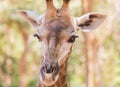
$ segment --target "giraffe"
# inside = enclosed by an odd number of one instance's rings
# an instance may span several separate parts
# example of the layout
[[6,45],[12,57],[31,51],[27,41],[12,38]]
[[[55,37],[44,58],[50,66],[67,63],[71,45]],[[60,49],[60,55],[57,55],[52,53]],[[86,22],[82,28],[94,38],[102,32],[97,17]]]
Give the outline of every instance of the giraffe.
[[67,62],[69,58],[72,51],[72,48],[76,38],[80,36],[76,35],[78,30],[82,30],[83,32],[87,32],[95,29],[100,25],[102,24],[106,17],[106,15],[99,13],[94,12],[90,13],[88,13],[80,17],[73,17],[70,12],[69,6],[70,0],[63,0],[63,4],[61,8],[62,9],[57,9],[54,5],[53,0],[45,0],[46,2],[46,6],[47,6],[45,14],[39,14],[33,11],[25,10],[17,10],[17,12],[21,15],[32,25],[36,32],[35,32],[34,36],[37,37],[41,44],[42,49],[42,53],[43,57],[41,63],[39,77],[39,82],[37,86],[38,87],[67,87],[67,78],[66,80],[67,74]]

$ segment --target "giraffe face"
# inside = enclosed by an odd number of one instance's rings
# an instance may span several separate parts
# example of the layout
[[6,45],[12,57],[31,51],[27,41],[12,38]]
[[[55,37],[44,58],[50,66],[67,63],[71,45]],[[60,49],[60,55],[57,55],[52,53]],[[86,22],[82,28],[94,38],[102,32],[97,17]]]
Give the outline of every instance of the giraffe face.
[[40,15],[37,13],[33,11],[19,10],[20,11],[16,11],[23,16],[37,31],[35,35],[39,40],[41,43],[43,59],[41,65],[40,69],[40,73],[39,78],[40,76],[40,80],[45,86],[49,86],[54,85],[59,78],[60,70],[60,66],[64,64],[68,59],[72,50],[72,47],[76,37],[78,37],[75,32],[77,30],[89,31],[97,28],[103,22],[106,17],[106,15],[103,15],[99,13],[89,13],[81,17],[73,17],[70,15],[69,6],[69,1],[71,0],[63,0],[63,4],[61,9],[57,10],[53,4],[53,0],[46,0],[47,7],[45,15]]
[[59,68],[62,64],[66,63],[67,60],[72,50],[73,43],[75,42],[76,37],[79,37],[76,34],[72,25],[69,25],[65,24],[65,23],[62,19],[59,19],[52,21],[48,23],[46,23],[42,25],[39,27],[38,28],[37,33],[35,35],[39,40],[41,44],[42,50],[43,59],[42,62],[40,70],[40,76],[39,76],[42,83],[48,86],[50,86],[54,84],[58,79],[59,75],[59,69],[61,68]]

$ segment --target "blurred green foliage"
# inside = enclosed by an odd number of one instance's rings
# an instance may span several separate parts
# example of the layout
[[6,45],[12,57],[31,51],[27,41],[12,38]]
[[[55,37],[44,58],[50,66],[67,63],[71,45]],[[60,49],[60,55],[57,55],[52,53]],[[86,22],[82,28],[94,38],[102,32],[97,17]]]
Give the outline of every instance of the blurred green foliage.
[[[34,34],[34,29],[30,27],[30,25],[21,17],[16,13],[16,10],[21,9],[33,10],[38,12],[42,14],[43,13],[45,12],[45,0],[0,0],[0,87],[18,87],[19,85],[19,77],[20,79],[19,70],[19,62],[24,50],[24,42],[20,31],[22,28],[24,32],[26,32],[29,38],[29,52],[28,52],[26,57],[27,63],[27,70],[26,74],[27,78],[27,87],[34,87],[37,83],[39,70],[40,58],[41,54],[39,50],[41,48],[38,41],[31,36]],[[98,40],[102,38],[105,38],[104,43],[100,45],[98,55],[100,59],[102,68],[102,82],[104,86],[105,87],[120,87],[120,24],[120,17],[119,19],[120,11],[120,2],[119,0],[115,0],[116,2],[110,0],[106,0],[98,1],[100,0],[94,2],[96,6],[93,6],[94,11],[102,12],[108,14],[109,18],[113,18],[112,20],[106,21],[105,25],[101,26],[98,30],[94,31],[92,31],[97,33],[96,37]],[[85,87],[85,66],[84,62],[85,60],[84,53],[83,48],[84,50],[84,38],[81,31],[80,33],[79,31],[80,37],[80,38],[76,40],[73,51],[69,60],[68,64],[68,81],[69,87]],[[76,16],[80,16],[82,11],[81,4],[81,0],[71,0],[71,2],[70,6],[72,14]],[[54,0],[56,7],[60,8],[62,4],[62,0]],[[102,35],[107,33],[107,36],[103,37],[102,36]]]

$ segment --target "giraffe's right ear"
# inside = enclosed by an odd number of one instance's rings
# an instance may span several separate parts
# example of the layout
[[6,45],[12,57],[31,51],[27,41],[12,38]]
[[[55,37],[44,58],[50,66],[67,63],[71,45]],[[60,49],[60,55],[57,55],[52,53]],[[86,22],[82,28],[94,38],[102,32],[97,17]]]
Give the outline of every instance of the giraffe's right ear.
[[33,11],[21,10],[17,10],[17,14],[18,13],[22,16],[34,27],[41,25],[44,17],[43,15],[39,15],[39,14]]
[[102,24],[105,19],[106,19],[106,15],[100,13],[92,12],[93,13],[88,13],[80,17],[76,17],[75,19],[77,27],[78,25],[78,30],[81,29],[82,31],[87,32],[95,29]]

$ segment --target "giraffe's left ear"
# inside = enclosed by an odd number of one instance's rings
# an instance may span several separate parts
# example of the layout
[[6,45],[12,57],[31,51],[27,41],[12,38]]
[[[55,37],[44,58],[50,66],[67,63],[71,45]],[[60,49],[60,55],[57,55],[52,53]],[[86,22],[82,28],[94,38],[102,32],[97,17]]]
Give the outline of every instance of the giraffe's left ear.
[[84,16],[74,18],[76,25],[77,23],[78,28],[84,31],[85,32],[90,31],[95,29],[100,25],[102,24],[106,17],[107,16],[99,13],[92,12],[94,13],[90,13],[83,15]]
[[22,16],[34,27],[35,27],[42,24],[42,23],[44,16],[37,13],[33,11],[23,10],[17,10],[17,14],[18,13]]

